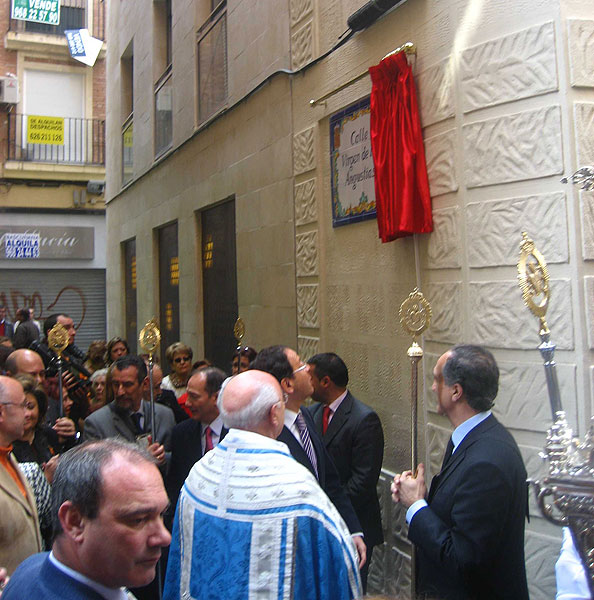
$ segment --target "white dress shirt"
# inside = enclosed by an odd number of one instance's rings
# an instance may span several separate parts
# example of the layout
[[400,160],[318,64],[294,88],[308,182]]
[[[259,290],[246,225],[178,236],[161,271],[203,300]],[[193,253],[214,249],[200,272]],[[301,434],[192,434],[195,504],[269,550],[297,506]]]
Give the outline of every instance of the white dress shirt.
[[92,580],[80,573],[63,564],[57,559],[52,551],[49,555],[49,559],[56,568],[68,576],[92,589],[108,600],[128,600],[128,594],[124,588],[109,588]]

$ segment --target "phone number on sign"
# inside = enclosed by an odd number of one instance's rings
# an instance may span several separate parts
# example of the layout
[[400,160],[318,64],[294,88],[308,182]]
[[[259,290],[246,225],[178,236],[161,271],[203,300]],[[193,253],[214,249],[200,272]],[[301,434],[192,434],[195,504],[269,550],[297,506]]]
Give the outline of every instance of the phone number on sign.
[[41,10],[33,8],[23,7],[13,7],[13,18],[17,19],[47,23],[52,24],[59,24],[59,17],[57,12],[53,12],[46,10]]
[[29,139],[33,142],[52,142],[63,143],[63,136],[60,134],[45,133],[35,132],[30,132]]

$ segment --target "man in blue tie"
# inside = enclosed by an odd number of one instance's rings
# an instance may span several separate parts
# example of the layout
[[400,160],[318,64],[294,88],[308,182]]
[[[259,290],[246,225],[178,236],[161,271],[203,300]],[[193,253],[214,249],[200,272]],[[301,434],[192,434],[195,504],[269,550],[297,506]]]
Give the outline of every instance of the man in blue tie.
[[410,470],[396,476],[392,485],[393,499],[407,508],[406,519],[409,525],[408,537],[417,548],[417,593],[422,597],[438,597],[444,600],[465,600],[479,598],[483,600],[528,600],[524,555],[524,532],[528,501],[527,496],[526,471],[517,444],[511,435],[492,414],[491,409],[498,391],[499,370],[492,354],[481,346],[459,345],[442,355],[434,368],[432,388],[437,398],[437,412],[447,417],[454,429],[440,472],[434,477],[427,495],[424,465],[419,464],[417,477]]

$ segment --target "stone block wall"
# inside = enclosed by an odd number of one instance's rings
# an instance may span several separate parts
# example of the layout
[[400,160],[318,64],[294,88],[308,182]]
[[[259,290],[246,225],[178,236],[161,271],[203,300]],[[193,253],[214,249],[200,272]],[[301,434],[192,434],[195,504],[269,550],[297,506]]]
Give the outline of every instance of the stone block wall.
[[[350,366],[353,393],[379,411],[386,434],[384,473],[380,482],[386,543],[374,556],[370,578],[371,590],[407,595],[410,580],[409,549],[401,510],[390,502],[389,485],[393,472],[408,468],[410,431],[409,364],[405,354],[408,342],[396,323],[399,304],[418,282],[432,305],[433,321],[424,336],[421,384],[420,440],[431,474],[437,471],[452,427],[437,412],[431,392],[431,371],[439,355],[457,342],[480,343],[492,349],[501,367],[501,387],[494,413],[515,434],[531,477],[544,474],[538,454],[551,421],[545,377],[539,352],[538,322],[523,305],[516,277],[521,231],[528,231],[549,264],[552,291],[548,320],[557,349],[558,374],[565,409],[576,432],[583,433],[592,411],[594,364],[593,196],[559,182],[580,166],[594,163],[593,23],[582,1],[542,2],[440,2],[407,2],[358,35],[293,86],[294,131],[317,135],[317,157],[309,161],[306,176],[296,175],[296,215],[307,213],[295,235],[304,263],[298,274],[298,305],[303,305],[299,327],[301,351],[336,350]],[[369,77],[360,80],[313,108],[307,103],[365,71],[395,47],[409,40],[417,44],[417,56],[411,58],[418,91],[434,217],[434,233],[379,245],[375,221],[335,229],[331,227],[328,121],[332,114],[371,93]],[[526,552],[531,598],[554,597],[554,562],[559,551],[561,531],[543,520],[531,498],[531,522],[527,529]],[[313,41],[305,43],[295,34],[296,44],[329,49],[343,19],[360,7],[335,0],[319,0],[311,5]],[[309,203],[301,207],[306,187]],[[318,319],[310,318],[313,305]]]

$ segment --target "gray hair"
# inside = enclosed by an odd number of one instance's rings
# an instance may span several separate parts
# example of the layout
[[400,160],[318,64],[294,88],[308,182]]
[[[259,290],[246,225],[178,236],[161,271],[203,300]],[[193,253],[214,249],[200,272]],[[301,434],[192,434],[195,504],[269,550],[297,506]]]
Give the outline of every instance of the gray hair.
[[93,519],[97,517],[103,496],[103,481],[102,470],[112,460],[115,455],[122,455],[132,463],[148,462],[155,465],[153,457],[145,450],[134,444],[113,438],[104,440],[87,442],[70,450],[61,456],[52,483],[52,522],[54,537],[60,535],[63,531],[58,515],[59,509],[64,502],[69,501],[77,508],[83,517]]
[[109,369],[107,368],[103,368],[95,371],[94,371],[90,377],[90,381],[93,382],[100,377],[106,377]]
[[256,393],[246,405],[238,410],[231,412],[226,411],[224,407],[224,400],[226,387],[228,383],[232,378],[228,378],[223,383],[217,399],[217,405],[224,424],[228,428],[233,428],[250,431],[254,431],[265,419],[271,408],[280,401],[277,387],[272,384],[264,383],[260,385]]

